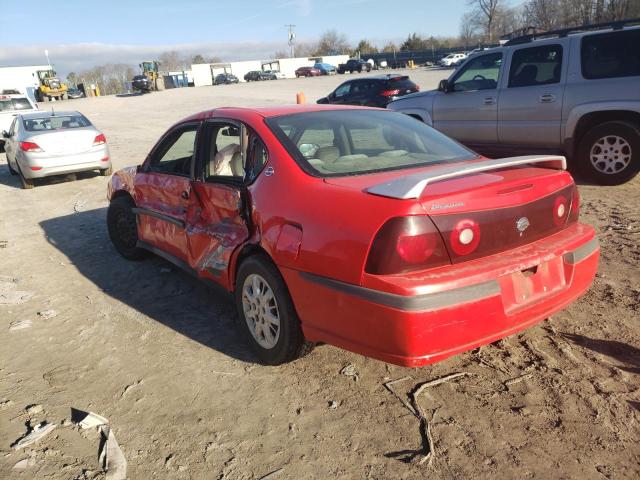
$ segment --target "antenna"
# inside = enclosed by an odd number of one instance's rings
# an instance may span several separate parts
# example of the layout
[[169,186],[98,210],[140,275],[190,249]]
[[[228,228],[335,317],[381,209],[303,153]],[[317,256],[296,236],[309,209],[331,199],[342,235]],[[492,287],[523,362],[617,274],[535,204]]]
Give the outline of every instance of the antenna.
[[291,24],[285,25],[285,27],[288,28],[288,43],[290,47],[290,57],[294,59],[294,47],[296,35],[294,30],[296,26],[297,25]]

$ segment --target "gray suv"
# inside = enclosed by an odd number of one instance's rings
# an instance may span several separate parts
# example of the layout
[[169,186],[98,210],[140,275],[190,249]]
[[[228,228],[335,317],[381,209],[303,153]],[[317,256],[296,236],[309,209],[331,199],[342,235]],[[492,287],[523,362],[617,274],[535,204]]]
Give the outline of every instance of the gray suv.
[[613,24],[583,27],[581,31],[564,30],[513,39],[502,46],[473,55],[446,80],[441,81],[438,90],[409,95],[389,104],[388,108],[413,116],[478,151],[489,156],[519,153],[559,153],[567,156],[571,167],[597,183],[612,185],[624,183],[634,177],[640,169],[640,27],[637,20]]

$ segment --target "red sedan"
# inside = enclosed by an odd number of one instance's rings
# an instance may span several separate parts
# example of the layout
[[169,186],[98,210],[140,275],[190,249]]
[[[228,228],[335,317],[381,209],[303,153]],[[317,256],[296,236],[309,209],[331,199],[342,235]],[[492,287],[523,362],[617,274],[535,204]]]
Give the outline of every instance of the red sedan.
[[600,248],[593,228],[578,221],[579,194],[562,156],[517,157],[494,160],[483,158],[415,119],[388,110],[316,105],[258,109],[222,108],[193,115],[167,130],[141,166],[125,168],[113,175],[109,188],[108,231],[117,250],[128,259],[140,259],[145,251],[153,252],[206,280],[213,281],[235,295],[240,326],[263,363],[277,364],[297,358],[310,343],[323,342],[399,365],[420,366],[489,343],[535,324],[570,304],[589,288],[597,269]]
[[303,77],[318,76],[322,75],[322,71],[314,67],[299,67],[295,72],[296,77]]

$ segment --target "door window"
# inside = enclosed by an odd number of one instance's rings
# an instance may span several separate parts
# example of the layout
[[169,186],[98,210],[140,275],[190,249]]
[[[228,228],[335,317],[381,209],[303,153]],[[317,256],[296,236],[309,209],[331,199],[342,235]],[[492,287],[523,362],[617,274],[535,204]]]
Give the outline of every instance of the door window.
[[247,168],[248,169],[247,176],[247,181],[252,182],[258,175],[268,160],[268,152],[263,142],[258,138],[254,136],[251,142],[250,157]]
[[640,30],[632,30],[585,36],[582,40],[581,47],[582,74],[585,79],[596,79],[635,76],[640,76],[640,37]]
[[509,75],[509,88],[551,84],[560,83],[563,51],[561,45],[547,45],[536,47],[519,49],[513,53]]
[[208,160],[204,166],[205,181],[216,181],[222,178],[244,178],[244,160],[246,156],[244,153],[247,143],[244,137],[246,129],[235,124],[227,123],[212,123],[209,147],[208,152]]
[[195,148],[198,125],[190,125],[174,132],[162,143],[152,159],[150,170],[158,172],[189,177],[191,174],[191,165]]
[[17,118],[18,117],[14,118],[11,124],[11,126],[8,133],[10,137],[13,137],[15,133],[17,122]]
[[348,94],[349,94],[351,87],[351,83],[347,83],[340,85],[335,91],[335,97],[342,97]]
[[456,75],[453,80],[453,91],[468,91],[496,89],[502,61],[502,53],[494,53],[477,57],[467,62]]

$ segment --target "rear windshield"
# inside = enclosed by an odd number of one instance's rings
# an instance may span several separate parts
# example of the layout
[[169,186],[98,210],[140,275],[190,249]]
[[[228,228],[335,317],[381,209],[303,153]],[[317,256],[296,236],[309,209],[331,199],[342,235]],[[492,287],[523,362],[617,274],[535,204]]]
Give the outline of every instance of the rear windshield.
[[443,162],[452,162],[476,157],[476,154],[421,122],[403,114],[387,111],[361,110],[335,110],[302,113],[266,119],[267,123],[304,170],[316,176],[342,176],[413,167]]
[[29,110],[33,109],[33,107],[27,98],[12,98],[10,99],[0,99],[0,112],[6,111],[25,110]]
[[46,131],[79,128],[88,127],[92,125],[86,117],[81,115],[57,116],[33,118],[35,117],[28,118],[23,120],[25,129],[28,131]]
[[402,77],[398,78],[393,78],[389,80],[384,82],[385,88],[394,89],[412,89],[416,87],[416,84],[407,77]]
[[585,36],[582,40],[581,56],[583,77],[587,79],[596,79],[635,76],[640,76],[640,29]]

